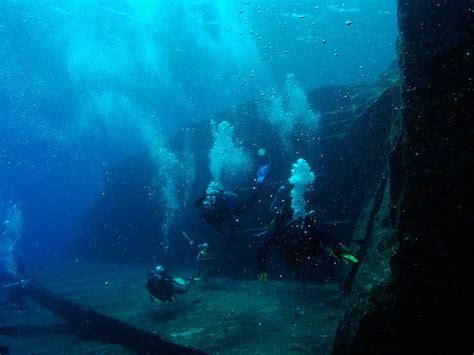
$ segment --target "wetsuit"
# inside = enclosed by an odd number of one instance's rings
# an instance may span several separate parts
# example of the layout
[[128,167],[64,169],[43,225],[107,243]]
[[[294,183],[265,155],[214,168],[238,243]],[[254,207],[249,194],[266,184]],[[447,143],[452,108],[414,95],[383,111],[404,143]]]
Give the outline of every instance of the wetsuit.
[[216,198],[211,208],[204,208],[205,195],[201,197],[196,201],[195,205],[201,212],[202,218],[209,224],[226,236],[232,236],[238,224],[238,217],[251,209],[258,200],[261,189],[259,185],[257,186],[252,194],[243,204],[240,200],[240,196],[236,192],[219,190],[212,196]]
[[164,302],[171,302],[176,298],[175,294],[182,294],[187,293],[191,285],[191,281],[186,281],[185,283],[181,284],[176,281],[167,273],[163,271],[157,271],[153,269],[149,271],[146,286],[150,295],[152,301],[158,299]]
[[[307,262],[324,253],[324,248],[327,247],[338,250],[338,244],[324,226],[316,223],[314,217],[306,215],[305,219],[293,219],[293,213],[291,207],[291,188],[289,184],[285,184],[279,188],[275,195],[269,210],[272,220],[268,229],[259,235],[259,247],[257,255],[258,273],[266,272],[266,263],[268,254],[271,249],[276,249],[277,251],[285,261],[291,271],[296,272],[300,269],[303,262]],[[307,203],[310,205],[320,200],[322,194],[311,187],[306,193]]]
[[261,239],[257,257],[258,259],[258,272],[266,272],[266,267],[267,255],[271,249],[275,249],[286,262],[290,271],[295,272],[299,270],[302,262],[312,258],[322,253],[322,249],[320,242],[323,238],[319,230],[315,229],[311,231],[304,228],[300,230],[299,223],[295,223],[295,225],[291,224],[282,227],[272,228],[260,235]]

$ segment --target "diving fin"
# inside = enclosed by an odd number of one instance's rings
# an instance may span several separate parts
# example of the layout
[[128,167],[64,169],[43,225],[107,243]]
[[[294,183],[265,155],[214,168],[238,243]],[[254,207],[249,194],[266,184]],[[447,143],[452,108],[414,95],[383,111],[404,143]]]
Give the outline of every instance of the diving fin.
[[258,279],[258,281],[265,283],[268,281],[268,274],[266,272],[262,272],[260,273],[259,273],[257,277]]
[[257,172],[257,178],[256,180],[258,184],[262,184],[269,172],[270,166],[270,164],[268,164],[260,166]]
[[179,284],[182,285],[184,285],[186,283],[185,280],[179,277],[175,278],[174,277],[174,281]]
[[341,258],[343,258],[343,259],[351,262],[355,264],[359,262],[359,261],[356,257],[351,254],[343,253],[341,253]]

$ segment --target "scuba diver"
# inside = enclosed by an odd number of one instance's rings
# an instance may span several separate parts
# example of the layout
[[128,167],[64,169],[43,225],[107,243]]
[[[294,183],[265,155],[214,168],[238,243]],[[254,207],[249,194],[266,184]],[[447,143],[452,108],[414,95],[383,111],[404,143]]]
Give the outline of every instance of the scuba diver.
[[198,261],[203,260],[208,260],[209,258],[210,253],[209,250],[209,244],[205,242],[198,245],[198,253],[197,257],[196,257]]
[[207,276],[216,269],[216,261],[217,257],[211,250],[210,252],[210,247],[208,243],[202,243],[197,246],[198,253],[196,257],[197,266],[198,270],[198,276],[202,278]]
[[210,246],[207,242],[203,242],[196,245],[195,241],[184,231],[181,231],[181,235],[185,238],[192,250],[193,254],[193,261],[197,266],[197,276],[193,281],[199,281],[204,277],[209,275],[217,267],[215,262],[217,258],[216,254],[211,250]]
[[[260,244],[257,255],[258,278],[262,281],[266,281],[267,277],[266,264],[268,252],[274,247],[286,262],[290,270],[298,275],[303,265],[308,264],[326,251],[336,259],[354,263],[358,263],[357,259],[345,245],[336,241],[326,228],[316,222],[316,213],[313,209],[302,217],[294,218],[291,206],[291,189],[288,183],[279,188],[275,195],[270,208],[270,212],[272,219],[267,230],[258,235]],[[317,192],[314,184],[310,184],[305,192],[306,202],[310,205],[320,200],[321,194]]]
[[150,295],[151,302],[155,302],[155,299],[158,299],[162,302],[171,302],[176,299],[176,294],[184,294],[188,292],[191,286],[191,279],[173,278],[172,276],[165,272],[162,266],[158,265],[148,272],[146,287]]
[[289,270],[298,275],[303,265],[310,262],[326,251],[332,256],[338,259],[354,263],[358,263],[357,259],[346,246],[336,240],[330,235],[326,229],[316,223],[315,218],[315,211],[311,211],[303,218],[299,218],[282,225],[279,221],[274,220],[268,230],[258,235],[261,241],[257,256],[258,268],[258,278],[262,281],[266,281],[267,277],[266,263],[268,254],[271,249],[275,248],[288,265]]
[[227,191],[217,188],[216,184],[211,183],[207,189],[205,194],[198,199],[195,203],[195,207],[200,210],[202,218],[210,225],[222,234],[226,236],[228,242],[233,242],[234,233],[239,221],[239,216],[251,209],[258,200],[263,183],[269,171],[270,165],[259,166],[257,174],[256,185],[253,193],[249,199],[243,203],[237,191]]

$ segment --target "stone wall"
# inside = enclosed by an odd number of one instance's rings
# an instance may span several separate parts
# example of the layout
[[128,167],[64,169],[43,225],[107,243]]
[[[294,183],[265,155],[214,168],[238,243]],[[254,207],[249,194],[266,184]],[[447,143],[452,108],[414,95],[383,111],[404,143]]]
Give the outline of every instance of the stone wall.
[[404,0],[398,2],[400,34],[399,51],[402,74],[402,89],[403,109],[400,117],[392,122],[392,150],[387,159],[386,177],[382,179],[358,231],[366,236],[367,242],[363,249],[364,263],[350,275],[345,285],[349,294],[345,301],[345,313],[340,323],[334,346],[334,354],[351,354],[458,353],[467,340],[462,336],[462,324],[469,322],[467,289],[472,282],[467,263],[470,257],[467,246],[473,230],[472,206],[468,198],[469,186],[474,180],[472,172],[474,156],[472,141],[474,132],[472,121],[472,42],[473,34],[471,1],[444,1]]

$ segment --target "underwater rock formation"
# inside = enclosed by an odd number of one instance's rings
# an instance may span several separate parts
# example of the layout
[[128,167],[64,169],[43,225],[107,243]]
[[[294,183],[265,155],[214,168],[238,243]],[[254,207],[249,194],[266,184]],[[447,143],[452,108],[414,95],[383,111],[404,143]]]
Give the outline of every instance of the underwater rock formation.
[[334,354],[459,353],[465,341],[462,337],[462,324],[468,324],[467,311],[470,307],[466,294],[467,280],[463,270],[470,270],[463,264],[470,258],[464,244],[471,236],[473,228],[472,208],[467,202],[469,186],[474,180],[472,169],[474,157],[472,146],[473,133],[472,116],[472,5],[471,1],[439,2],[416,0],[399,1],[399,22],[401,34],[399,45],[400,65],[402,72],[402,90],[403,108],[400,116],[392,121],[391,150],[387,160],[386,171],[356,231],[367,239],[362,251],[364,261],[356,271],[352,272],[346,286],[350,293],[345,302],[345,311],[335,339]]
[[[371,199],[373,189],[383,173],[390,146],[390,125],[399,110],[399,97],[398,72],[389,71],[379,82],[371,84],[319,88],[308,93],[308,101],[314,109],[318,111],[320,124],[317,138],[308,135],[291,142],[296,149],[290,153],[278,144],[279,132],[269,123],[258,117],[258,105],[250,103],[231,111],[216,114],[216,121],[226,120],[235,127],[235,137],[242,137],[242,147],[248,152],[253,152],[255,161],[265,158],[272,163],[268,183],[264,188],[263,200],[241,224],[243,230],[266,227],[270,195],[289,178],[292,163],[300,158],[306,159],[316,175],[316,184],[323,192],[322,199],[316,204],[321,222],[337,228],[343,238],[349,238],[365,201]],[[108,169],[102,195],[87,215],[83,229],[84,237],[79,239],[84,257],[112,260],[122,264],[126,261],[151,264],[154,254],[161,263],[160,249],[160,213],[156,213],[157,207],[149,197],[153,184],[153,163],[147,153],[129,158]],[[255,277],[256,252],[254,231],[239,232],[236,237],[236,244],[229,248],[223,245],[222,236],[212,232],[199,218],[192,205],[183,212],[187,214],[181,227],[195,242],[209,242],[211,246],[220,246],[219,257],[221,276]],[[187,132],[190,136],[188,149],[194,153],[196,172],[196,179],[190,190],[192,194],[191,200],[198,197],[208,185],[212,175],[208,168],[209,154],[213,144],[213,137],[207,120],[178,132],[171,146],[179,157],[186,148],[181,136]],[[175,259],[181,263],[193,252],[178,230],[171,235],[172,248],[176,250]],[[323,262],[323,266],[312,277],[318,280],[326,280],[337,275],[337,266]],[[286,277],[286,267],[279,267],[276,260],[275,266],[270,265],[269,272],[271,278],[276,278],[272,271]],[[249,193],[253,181],[242,181],[241,193]],[[293,351],[304,351],[306,342],[302,341]],[[261,149],[266,150],[261,157],[257,151]],[[334,306],[339,303],[337,298],[332,300]],[[331,333],[326,342],[331,343]]]
[[[390,144],[391,123],[399,111],[400,97],[397,67],[391,67],[376,82],[361,85],[331,86],[321,87],[307,93],[307,99],[312,111],[318,113],[318,132],[295,131],[293,136],[289,136],[292,150],[281,144],[281,133],[267,117],[262,117],[261,102],[249,102],[234,109],[216,113],[212,118],[217,122],[228,121],[234,128],[234,136],[239,139],[239,145],[255,163],[252,169],[255,173],[258,164],[271,163],[271,170],[260,203],[256,204],[251,212],[242,217],[237,232],[235,249],[221,248],[220,259],[225,260],[225,264],[218,267],[227,275],[251,275],[256,264],[255,233],[266,226],[272,194],[288,179],[293,162],[301,158],[306,160],[316,175],[316,186],[321,192],[321,198],[313,208],[317,210],[319,222],[328,225],[343,242],[347,243],[353,233],[354,228],[362,228],[358,217],[367,210],[364,206],[371,200],[372,193],[383,175]],[[159,261],[164,258],[160,241],[162,212],[150,198],[153,188],[153,164],[148,154],[144,153],[130,158],[108,168],[101,196],[90,209],[85,217],[80,245],[75,248],[75,253],[102,260],[144,262],[151,263],[155,255]],[[182,229],[197,242],[206,242],[216,245],[222,244],[222,237],[201,221],[192,203],[204,192],[213,177],[209,168],[209,154],[213,145],[213,133],[208,121],[204,120],[178,131],[169,148],[179,157],[186,156],[185,152],[192,152],[195,179],[191,186],[179,186],[179,190],[187,189],[189,193],[189,204],[183,204],[180,215],[182,223],[177,222],[170,234],[170,252],[179,251],[180,262],[191,262],[195,255],[181,234]],[[239,188],[244,200],[251,194],[253,184],[251,177],[228,189]],[[326,279],[325,272],[318,272],[317,278]],[[189,137],[185,142],[183,136]]]
[[[318,133],[296,132],[290,142],[293,149],[287,150],[285,145],[274,143],[281,141],[280,132],[266,117],[262,117],[261,102],[250,102],[235,109],[216,113],[213,118],[217,122],[228,121],[234,128],[234,136],[241,141],[240,147],[252,155],[250,159],[255,160],[254,173],[258,164],[271,162],[271,169],[261,200],[248,215],[242,216],[234,248],[222,248],[220,258],[226,262],[221,268],[225,273],[239,275],[251,273],[256,261],[254,245],[255,239],[255,230],[266,227],[272,194],[289,178],[292,163],[301,158],[306,159],[316,176],[316,186],[322,193],[316,207],[320,222],[329,225],[345,243],[350,238],[363,207],[383,173],[389,147],[390,123],[399,110],[400,95],[397,68],[390,68],[377,82],[363,85],[332,86],[318,88],[307,93],[308,102],[312,111],[318,113]],[[104,188],[105,192],[86,216],[83,230],[87,243],[87,250],[84,255],[115,260],[143,260],[151,262],[160,249],[160,214],[155,210],[159,207],[148,201],[152,176],[151,171],[152,165],[147,155],[143,154],[129,159],[110,169]],[[193,186],[188,186],[191,204],[182,210],[184,225],[176,225],[176,229],[170,236],[171,250],[179,250],[181,254],[192,253],[186,240],[180,236],[181,229],[198,242],[208,242],[215,246],[221,244],[223,238],[201,221],[192,203],[204,192],[212,178],[209,168],[209,154],[213,145],[213,137],[208,121],[202,121],[179,131],[170,146],[179,157],[187,149],[193,153],[195,176]],[[229,188],[239,188],[244,199],[250,194],[253,182],[249,179]],[[187,148],[182,138],[186,134],[189,138]]]

